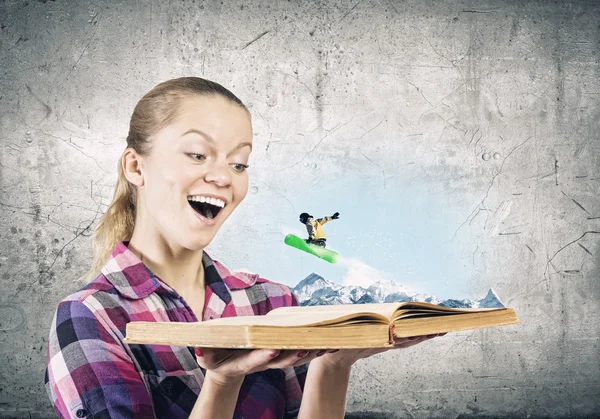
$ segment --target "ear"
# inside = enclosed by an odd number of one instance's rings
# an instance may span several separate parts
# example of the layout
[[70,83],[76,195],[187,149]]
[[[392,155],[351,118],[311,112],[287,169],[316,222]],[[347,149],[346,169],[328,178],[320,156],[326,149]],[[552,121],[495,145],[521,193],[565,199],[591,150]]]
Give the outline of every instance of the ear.
[[123,154],[121,160],[122,167],[125,176],[130,183],[138,187],[144,186],[144,180],[142,168],[142,158],[136,151],[131,148],[127,148]]

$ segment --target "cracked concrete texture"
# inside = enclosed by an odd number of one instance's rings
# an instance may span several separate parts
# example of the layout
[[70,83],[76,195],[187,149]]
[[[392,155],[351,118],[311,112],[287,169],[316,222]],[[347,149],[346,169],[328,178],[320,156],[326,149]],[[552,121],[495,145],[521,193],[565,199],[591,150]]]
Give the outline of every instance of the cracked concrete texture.
[[[6,1],[0,5],[0,369],[0,417],[52,417],[43,382],[48,327],[57,302],[81,284],[76,281],[90,263],[90,233],[111,195],[116,160],[123,149],[129,115],[137,99],[157,82],[181,75],[197,75],[222,82],[252,108],[256,134],[252,183],[261,193],[251,195],[221,234],[214,250],[231,266],[254,266],[247,244],[258,239],[257,247],[270,246],[277,222],[299,212],[297,197],[308,187],[323,188],[330,182],[359,181],[381,194],[415,185],[427,194],[443,196],[456,220],[444,246],[454,246],[469,267],[468,289],[479,294],[492,285],[524,321],[522,326],[453,334],[415,349],[380,355],[355,366],[348,399],[348,410],[355,418],[555,418],[600,417],[600,207],[600,5],[596,2],[445,1],[438,4],[416,1],[223,1],[116,2]],[[244,220],[260,211],[251,225]]]

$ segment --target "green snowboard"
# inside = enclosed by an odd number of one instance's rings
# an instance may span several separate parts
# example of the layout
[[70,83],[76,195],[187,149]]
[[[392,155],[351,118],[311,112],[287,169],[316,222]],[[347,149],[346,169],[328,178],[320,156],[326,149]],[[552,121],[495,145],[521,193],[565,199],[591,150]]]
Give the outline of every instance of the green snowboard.
[[336,263],[339,258],[339,254],[331,250],[315,245],[306,243],[306,241],[292,234],[288,234],[284,240],[285,244],[311,254],[331,263]]

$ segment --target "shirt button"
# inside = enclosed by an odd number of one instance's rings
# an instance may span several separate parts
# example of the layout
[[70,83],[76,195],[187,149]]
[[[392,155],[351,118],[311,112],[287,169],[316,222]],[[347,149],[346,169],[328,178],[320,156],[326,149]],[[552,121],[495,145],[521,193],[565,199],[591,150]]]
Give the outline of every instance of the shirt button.
[[84,409],[78,409],[76,412],[76,416],[79,418],[83,418],[87,416],[87,411]]

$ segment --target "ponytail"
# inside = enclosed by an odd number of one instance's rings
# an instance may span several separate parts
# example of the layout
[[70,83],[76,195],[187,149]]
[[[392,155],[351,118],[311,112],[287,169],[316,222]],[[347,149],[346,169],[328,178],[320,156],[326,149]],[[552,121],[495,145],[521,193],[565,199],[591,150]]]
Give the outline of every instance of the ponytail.
[[133,188],[126,178],[124,174],[121,157],[118,164],[118,177],[115,188],[112,202],[101,218],[93,235],[93,258],[92,267],[87,274],[85,278],[87,283],[98,275],[117,244],[121,241],[130,241],[133,232],[135,217],[135,201]]

